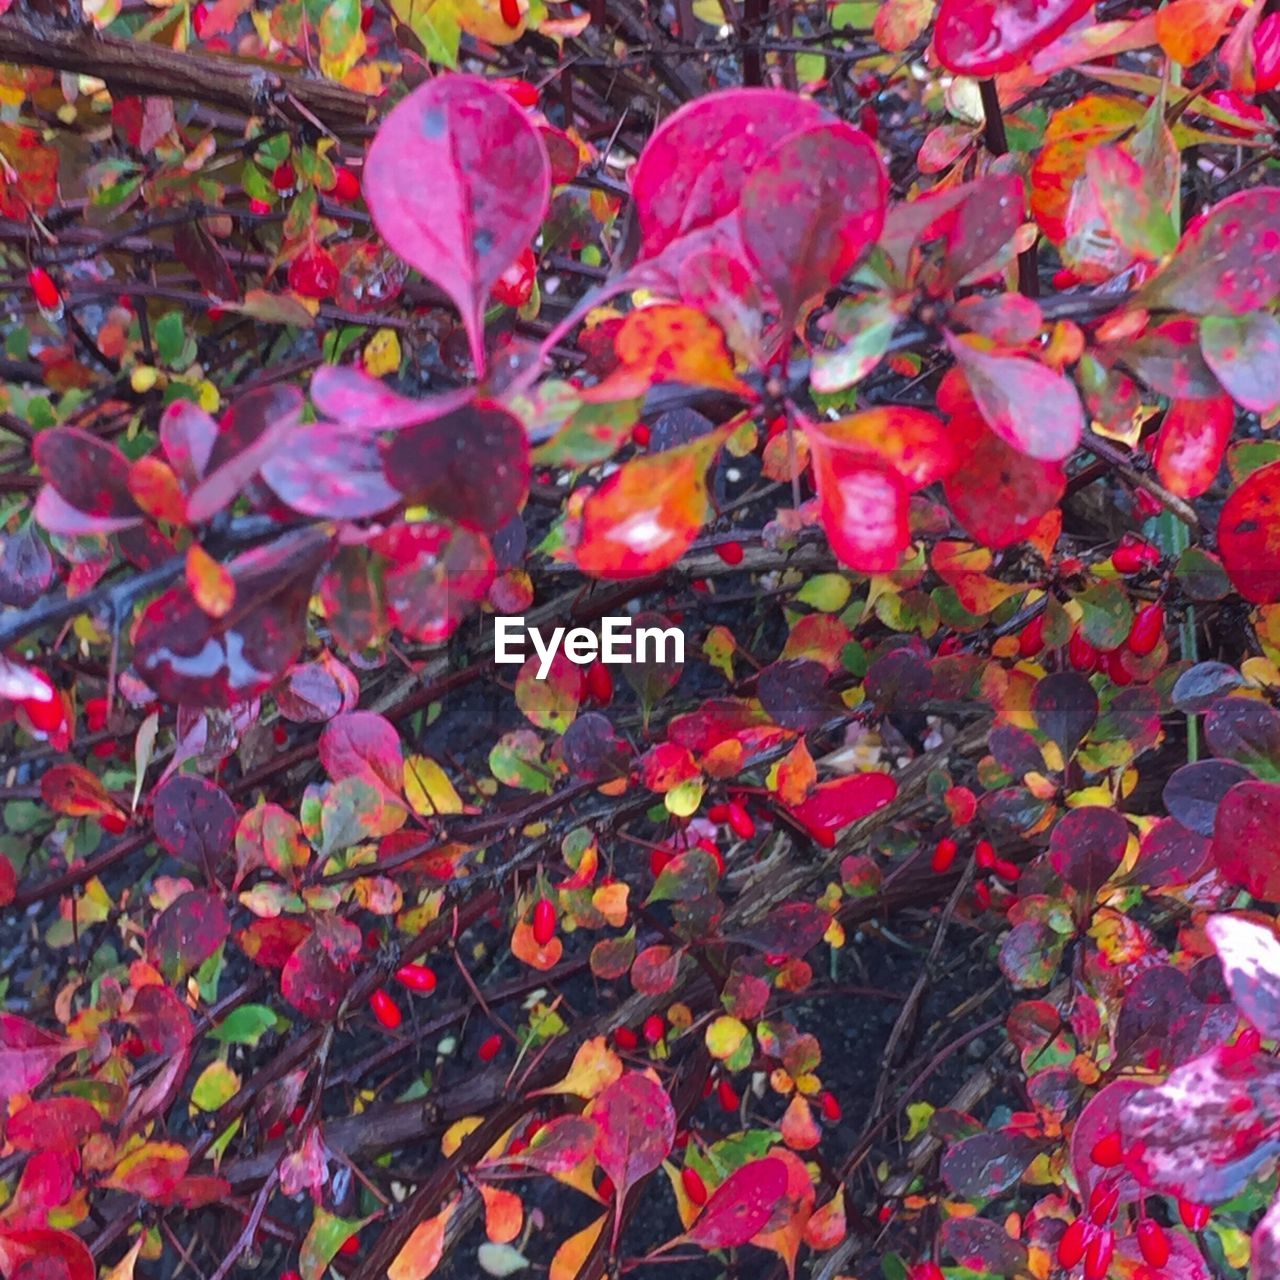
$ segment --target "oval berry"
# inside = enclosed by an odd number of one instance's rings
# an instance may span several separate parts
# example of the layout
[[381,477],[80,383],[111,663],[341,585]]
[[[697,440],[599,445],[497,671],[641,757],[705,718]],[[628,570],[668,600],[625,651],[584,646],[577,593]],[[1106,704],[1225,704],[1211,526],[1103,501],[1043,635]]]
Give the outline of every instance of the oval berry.
[[1093,1221],[1103,1223],[1111,1221],[1115,1214],[1119,1199],[1119,1185],[1115,1180],[1109,1180],[1097,1184],[1092,1190],[1088,1205],[1088,1216]]
[[1111,556],[1111,562],[1116,571],[1124,575],[1131,575],[1141,572],[1144,568],[1153,567],[1160,563],[1160,553],[1155,547],[1143,540],[1126,534]]
[[1057,1259],[1061,1267],[1070,1270],[1077,1266],[1084,1257],[1087,1244],[1087,1229],[1084,1219],[1076,1218],[1068,1226],[1059,1242],[1057,1250]]
[[276,167],[271,176],[272,185],[276,191],[283,192],[290,191],[296,184],[296,174],[291,163],[285,161]]
[[1034,657],[1044,649],[1044,642],[1045,614],[1041,612],[1023,627],[1019,635],[1019,653],[1022,658],[1029,658]]
[[1109,1229],[1096,1232],[1086,1248],[1084,1271],[1085,1280],[1104,1280],[1110,1270],[1115,1248],[1115,1232]]
[[842,1108],[837,1098],[830,1091],[825,1091],[820,1095],[819,1104],[823,1117],[834,1124],[842,1119]]
[[717,554],[724,563],[730,566],[736,566],[742,563],[745,553],[742,544],[736,540],[718,544],[715,549]]
[[612,700],[614,692],[614,684],[612,675],[605,663],[597,661],[588,669],[586,680],[587,691],[593,702],[602,707],[608,705]]
[[645,1040],[648,1044],[653,1045],[661,1041],[665,1033],[665,1022],[662,1016],[656,1013],[648,1016],[642,1025],[642,1033]]
[[347,1237],[338,1248],[337,1252],[340,1256],[351,1257],[359,1253],[360,1247],[358,1235],[353,1234]]
[[991,870],[995,865],[997,858],[994,847],[989,840],[981,839],[975,845],[974,854],[977,867],[984,870]]
[[634,444],[639,448],[647,448],[651,439],[651,428],[646,424],[638,422],[632,430],[631,437]]
[[502,1038],[500,1034],[494,1033],[481,1044],[477,1052],[481,1061],[487,1063],[491,1061],[496,1057],[502,1046]]
[[492,295],[495,300],[504,305],[514,308],[518,308],[528,301],[532,294],[536,278],[537,261],[532,249],[526,247],[512,264],[508,266],[493,286]]
[[958,850],[958,843],[950,837],[944,837],[938,841],[932,856],[931,863],[932,869],[938,873],[946,872],[954,863]]
[[369,1003],[376,1019],[385,1028],[389,1030],[396,1030],[402,1023],[402,1014],[394,1000],[384,988],[378,988],[372,993]]
[[639,1039],[634,1030],[626,1026],[615,1029],[614,1038],[616,1045],[625,1051],[632,1051],[638,1047]]
[[1179,1216],[1184,1226],[1189,1230],[1197,1232],[1202,1230],[1209,1222],[1211,1215],[1211,1208],[1207,1205],[1197,1203],[1180,1197],[1178,1203]]
[[1153,651],[1163,636],[1165,628],[1165,614],[1163,606],[1157,601],[1142,607],[1135,616],[1128,636],[1127,645],[1130,651],[1138,656],[1145,656]]
[[728,1079],[721,1079],[717,1086],[717,1097],[719,1104],[724,1111],[729,1112],[737,1111],[740,1105],[740,1096]]
[[1162,1226],[1152,1219],[1142,1219],[1137,1228],[1137,1237],[1139,1248],[1143,1258],[1149,1265],[1159,1268],[1164,1267],[1170,1258],[1171,1249],[1167,1234]]
[[346,203],[356,200],[360,193],[360,181],[355,173],[344,166],[336,166],[334,174],[334,181],[326,190],[325,194],[340,202]]
[[43,267],[34,267],[29,271],[27,279],[35,300],[40,308],[45,311],[57,311],[61,305],[61,296],[58,287],[48,272]]
[[521,15],[518,0],[500,0],[500,13],[504,22],[509,28],[514,29],[520,25]]
[[1081,631],[1077,630],[1072,634],[1068,646],[1068,659],[1072,667],[1083,674],[1088,674],[1096,670],[1099,662],[1099,652],[1086,638]]
[[415,963],[402,965],[396,972],[395,977],[403,985],[410,990],[420,994],[430,994],[436,989],[438,982],[437,976],[429,966]]
[[689,1200],[696,1206],[700,1206],[706,1203],[708,1193],[704,1182],[697,1170],[689,1166],[684,1166],[681,1170],[681,1180],[684,1191]]
[[736,801],[729,804],[727,818],[728,824],[733,831],[740,839],[747,840],[751,839],[756,833],[756,824],[742,804]]
[[543,897],[539,899],[535,905],[533,913],[532,929],[535,940],[540,947],[546,946],[555,935],[557,924],[557,917],[554,905],[548,898]]

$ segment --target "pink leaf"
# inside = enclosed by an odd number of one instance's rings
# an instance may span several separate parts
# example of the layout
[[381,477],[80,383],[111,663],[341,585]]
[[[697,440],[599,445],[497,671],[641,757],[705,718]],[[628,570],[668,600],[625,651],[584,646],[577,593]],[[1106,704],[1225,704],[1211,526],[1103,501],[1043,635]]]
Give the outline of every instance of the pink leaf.
[[370,433],[396,429],[435,419],[453,411],[469,401],[475,392],[470,388],[462,388],[423,400],[418,400],[400,395],[361,371],[345,366],[321,365],[314,374],[310,386],[310,396],[317,409],[328,417]]
[[707,1250],[737,1247],[748,1242],[767,1225],[778,1203],[787,1191],[788,1167],[780,1160],[769,1156],[751,1162],[734,1171],[716,1189],[686,1234],[687,1239]]
[[[628,1072],[599,1094],[592,1105],[591,1115],[598,1127],[595,1143],[595,1158],[614,1184],[619,1211],[629,1189],[638,1181],[658,1168],[672,1149],[675,1133],[675,1114],[666,1091],[650,1077],[639,1072]],[[615,1241],[621,1218],[620,1213],[615,1213]]]
[[319,756],[326,770],[334,781],[349,777],[362,777],[399,795],[403,784],[403,760],[400,739],[392,724],[376,712],[354,711],[335,718],[326,725],[319,739]]
[[19,1094],[29,1093],[44,1080],[61,1059],[78,1047],[75,1043],[50,1034],[38,1026],[14,1014],[0,1013],[0,1098],[7,1099]]
[[1223,914],[1211,917],[1206,924],[1206,932],[1217,950],[1225,980],[1239,1009],[1267,1040],[1280,1037],[1280,942],[1274,928],[1243,916]]
[[886,572],[896,568],[910,543],[907,514],[909,493],[903,479],[891,466],[864,452],[840,447],[817,427],[805,427],[811,448],[822,523],[834,553],[841,562],[860,572]]
[[1045,47],[1093,8],[1093,0],[942,0],[936,23],[934,43],[939,61],[949,70],[961,75],[984,77],[1011,71],[1025,64],[1032,54]]
[[533,124],[507,93],[480,77],[447,74],[422,85],[396,106],[384,120],[370,148],[363,174],[363,193],[379,232],[399,255],[447,293],[460,310],[478,374],[484,371],[483,308],[492,286],[530,242],[547,212],[550,190],[550,166],[544,142]]

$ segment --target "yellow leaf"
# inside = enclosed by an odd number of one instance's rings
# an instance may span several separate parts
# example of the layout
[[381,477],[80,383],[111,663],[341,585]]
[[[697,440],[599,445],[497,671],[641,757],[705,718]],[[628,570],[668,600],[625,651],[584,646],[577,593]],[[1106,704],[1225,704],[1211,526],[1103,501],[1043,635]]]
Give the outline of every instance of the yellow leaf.
[[436,1268],[442,1258],[446,1228],[457,1203],[456,1197],[436,1216],[417,1225],[387,1271],[388,1280],[425,1280]]
[[563,1242],[558,1249],[550,1265],[548,1280],[575,1280],[600,1235],[608,1215],[602,1215],[596,1221]]
[[483,1117],[477,1116],[467,1116],[455,1122],[446,1130],[441,1143],[442,1154],[447,1158],[455,1154],[467,1136],[479,1128],[483,1121]]
[[365,370],[370,376],[379,377],[398,372],[401,361],[401,347],[396,330],[389,328],[383,328],[375,332],[364,348],[363,359]]
[[628,912],[629,886],[622,881],[599,887],[592,895],[592,906],[604,916],[609,925],[619,929],[626,924]]
[[708,1027],[705,1036],[707,1048],[712,1057],[723,1061],[733,1056],[740,1047],[749,1033],[747,1027],[739,1020],[723,1014],[714,1020]]
[[103,1276],[103,1280],[134,1280],[135,1266],[146,1237],[144,1234],[139,1234],[133,1245],[123,1258]]
[[622,1062],[609,1047],[603,1035],[588,1040],[580,1047],[566,1076],[555,1085],[536,1091],[535,1096],[542,1094],[570,1094],[587,1099],[593,1098],[622,1076]]
[[424,817],[459,814],[464,811],[463,803],[452,783],[440,765],[429,757],[415,755],[405,759],[403,772],[405,796],[415,813]]
[[701,803],[705,788],[705,780],[699,775],[676,785],[664,795],[664,805],[674,817],[687,818],[696,813]]

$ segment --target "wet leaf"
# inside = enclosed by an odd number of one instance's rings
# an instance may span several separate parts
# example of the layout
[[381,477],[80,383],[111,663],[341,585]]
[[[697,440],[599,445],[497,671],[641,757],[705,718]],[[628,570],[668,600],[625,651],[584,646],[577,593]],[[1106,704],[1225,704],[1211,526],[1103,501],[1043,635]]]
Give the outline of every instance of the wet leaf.
[[890,775],[876,772],[864,772],[819,784],[802,803],[792,808],[790,812],[802,826],[820,841],[831,841],[844,827],[873,813],[891,802],[897,796],[897,784]]
[[82,1280],[94,1280],[97,1274],[93,1256],[84,1242],[70,1232],[43,1227],[20,1227],[5,1225],[0,1227],[0,1269],[13,1280]]
[[818,491],[822,524],[837,559],[849,567],[864,573],[889,572],[897,567],[911,542],[908,521],[908,489],[901,476],[887,464],[859,451],[831,446],[824,434],[816,428],[805,429],[812,452],[815,483]]
[[333,780],[351,777],[364,778],[383,790],[399,796],[403,783],[404,763],[399,735],[389,721],[375,712],[355,711],[337,717],[326,725],[319,738],[319,758]]
[[529,485],[529,451],[526,433],[519,421],[499,405],[477,400],[431,421],[409,426],[396,433],[384,447],[383,462],[386,480],[411,503],[427,504],[435,514],[454,520],[466,528],[487,532],[499,530],[524,503]]
[[1268,414],[1280,404],[1280,320],[1266,311],[1256,311],[1243,316],[1207,316],[1201,321],[1200,337],[1201,351],[1214,374],[1233,400],[1244,408],[1260,414]]
[[1088,901],[1092,901],[1099,888],[1115,874],[1123,859],[1128,839],[1128,825],[1123,817],[1111,809],[1090,806],[1072,810],[1062,817],[1054,827],[1050,837],[1049,856],[1055,871]]
[[1222,797],[1215,816],[1213,830],[1212,857],[1220,873],[1231,883],[1242,886],[1254,897],[1270,902],[1280,902],[1280,784],[1249,780],[1231,787]]
[[1209,861],[1210,848],[1208,839],[1186,827],[1175,818],[1167,817],[1158,820],[1144,836],[1140,844],[1138,861],[1131,877],[1138,882],[1154,887],[1192,883],[1201,873]]
[[153,1201],[164,1201],[186,1174],[190,1158],[186,1149],[177,1142],[146,1142],[125,1156],[116,1166],[104,1184],[117,1190],[131,1193]]
[[706,471],[726,436],[721,430],[688,444],[665,452],[628,461],[599,485],[584,506],[581,535],[576,552],[579,567],[595,576],[618,579],[661,571],[679,559],[692,543],[708,514]]
[[1137,299],[1139,305],[1189,312],[1194,315],[1242,315],[1268,305],[1280,291],[1280,189],[1259,187],[1228,195],[1188,226],[1170,263],[1144,286]]
[[864,133],[841,121],[807,128],[784,139],[749,172],[743,185],[738,212],[740,233],[746,253],[778,301],[786,326],[790,326],[808,301],[826,292],[851,270],[879,236],[884,220],[887,178],[876,148]]
[[1157,436],[1153,457],[1158,478],[1172,492],[1184,498],[1198,497],[1210,487],[1217,475],[1234,427],[1235,409],[1228,395],[1217,395],[1207,399],[1174,399],[1166,412]]
[[1239,1009],[1267,1040],[1280,1037],[1280,941],[1273,927],[1242,915],[1220,914],[1209,918],[1204,928],[1222,963],[1224,979]]
[[218,950],[230,933],[230,919],[221,896],[202,890],[192,890],[182,895],[159,915],[148,936],[148,950],[155,964],[170,982],[176,982],[197,968]]
[[1020,1133],[978,1133],[948,1145],[942,1159],[940,1172],[949,1189],[956,1195],[969,1200],[990,1200],[1014,1186],[1042,1148],[1035,1140]]
[[376,440],[365,425],[319,422],[296,427],[263,465],[262,477],[283,502],[304,515],[359,520],[382,513],[401,501],[402,491],[387,479]]
[[1208,838],[1214,834],[1216,817],[1221,801],[1232,787],[1251,778],[1250,773],[1241,766],[1228,761],[1204,760],[1181,766],[1166,781],[1162,795],[1163,804],[1170,815],[1195,833]]
[[1244,766],[1260,779],[1280,783],[1280,713],[1259,699],[1243,697],[1218,698],[1209,709],[1204,722],[1205,741],[1214,756],[1231,760]]
[[686,1239],[708,1250],[738,1247],[748,1242],[768,1224],[779,1202],[786,1193],[788,1180],[787,1166],[778,1158],[766,1157],[751,1161],[732,1172],[714,1191],[692,1225],[685,1234]]
[[1023,1273],[1027,1265],[1027,1247],[1010,1237],[1001,1225],[983,1218],[953,1218],[944,1223],[942,1229],[942,1244],[946,1251],[963,1266],[975,1271],[1010,1277]]
[[[299,1270],[304,1280],[322,1280],[331,1262],[344,1242],[359,1231],[368,1219],[348,1220],[332,1214],[317,1205],[310,1226],[299,1250]],[[397,1275],[396,1280],[406,1280]]]
[[615,1214],[615,1242],[620,1225],[621,1208],[630,1189],[640,1179],[656,1170],[671,1151],[675,1134],[675,1116],[670,1099],[661,1085],[640,1072],[628,1072],[598,1095],[592,1104],[590,1115],[597,1127],[594,1149],[596,1160],[614,1184],[617,1203]]
[[1031,709],[1038,728],[1060,748],[1065,759],[1071,757],[1097,721],[1099,705],[1097,696],[1085,676],[1072,672],[1060,672],[1049,675],[1037,683],[1031,695]]
[[460,310],[477,372],[485,368],[482,326],[483,305],[496,281],[531,241],[546,215],[550,191],[550,166],[545,146],[535,126],[509,95],[489,81],[466,75],[448,75],[429,81],[400,102],[384,120],[369,150],[363,173],[363,194],[380,234],[398,254],[446,292]]
[[130,466],[122,453],[111,444],[77,428],[56,427],[41,433],[34,442],[33,455],[47,485],[36,506],[36,519],[52,532],[71,534],[96,532],[107,533],[129,527],[142,517],[129,488]]
[[1001,74],[1024,65],[1035,52],[1047,46],[1092,8],[1092,0],[1031,0],[1027,3],[1015,3],[1010,0],[941,0],[934,33],[934,47],[941,63],[956,74],[981,77]]

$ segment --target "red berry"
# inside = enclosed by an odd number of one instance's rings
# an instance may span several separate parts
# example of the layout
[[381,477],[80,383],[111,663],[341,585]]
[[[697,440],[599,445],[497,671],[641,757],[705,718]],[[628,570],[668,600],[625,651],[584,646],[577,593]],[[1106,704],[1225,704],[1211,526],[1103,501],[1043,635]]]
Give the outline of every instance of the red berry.
[[436,974],[429,966],[415,963],[402,965],[396,972],[395,977],[403,985],[410,990],[420,994],[430,994],[436,989],[438,981]]
[[938,873],[944,873],[951,867],[955,860],[958,850],[958,843],[950,837],[944,837],[938,841],[932,856],[931,865],[933,870]]
[[522,306],[532,294],[536,278],[537,261],[532,249],[526,247],[512,264],[508,266],[492,287],[492,297],[501,304],[514,308]]
[[282,1136],[286,1130],[286,1123],[282,1120],[278,1120],[269,1126],[267,1130],[267,1136],[269,1140],[273,1140]]
[[339,272],[333,257],[324,248],[313,246],[297,255],[290,263],[287,278],[289,288],[301,296],[314,299],[320,299],[333,295],[339,283]]
[[707,817],[713,822],[718,824],[727,823],[729,819],[730,805],[727,803],[717,803],[709,807],[707,811]]
[[117,835],[122,833],[128,826],[128,816],[122,813],[113,812],[100,815],[98,819],[99,824],[107,833]]
[[642,1033],[645,1040],[649,1045],[654,1045],[661,1041],[665,1033],[666,1025],[662,1016],[656,1013],[648,1016],[642,1025]]
[[532,923],[532,929],[535,940],[540,947],[544,947],[551,941],[555,934],[557,925],[557,914],[554,906],[548,898],[544,897],[538,900],[534,907]]
[[876,95],[880,89],[880,83],[878,77],[873,74],[869,74],[856,81],[855,90],[859,97],[868,99]]
[[819,1102],[820,1108],[824,1118],[833,1123],[839,1122],[842,1117],[842,1108],[837,1098],[830,1091],[825,1091],[820,1095]]
[[1071,1271],[1084,1257],[1087,1241],[1087,1229],[1085,1221],[1077,1217],[1068,1226],[1059,1242],[1057,1250],[1057,1259],[1061,1267]]
[[303,1104],[299,1103],[292,1108],[289,1117],[290,1123],[296,1126],[300,1124],[306,1114],[307,1107]]
[[360,24],[362,32],[367,32],[372,26],[376,16],[376,12],[372,5],[362,7]]
[[1115,1214],[1119,1199],[1119,1185],[1115,1180],[1098,1182],[1091,1192],[1088,1205],[1088,1217],[1095,1222],[1102,1223],[1111,1221]]
[[280,1276],[279,1280],[302,1280],[299,1272],[291,1269],[285,1272]]
[[1019,635],[1019,655],[1024,658],[1030,658],[1040,653],[1044,647],[1045,614],[1041,612],[1023,627]]
[[500,13],[505,24],[510,28],[515,29],[520,25],[521,15],[518,0],[500,0]]
[[1249,1026],[1239,1033],[1232,1047],[1237,1058],[1248,1057],[1259,1051],[1262,1041],[1262,1036],[1256,1027]]
[[602,707],[607,706],[612,700],[614,692],[614,684],[612,674],[603,662],[596,662],[587,670],[586,685],[588,694],[593,702]]
[[496,1057],[502,1046],[502,1038],[500,1034],[494,1033],[481,1044],[478,1050],[478,1056],[482,1062],[488,1063]]
[[1168,1262],[1171,1252],[1168,1236],[1163,1227],[1152,1219],[1146,1218],[1139,1222],[1137,1229],[1137,1238],[1140,1251],[1145,1261],[1153,1267],[1161,1268]]
[[1211,1208],[1207,1205],[1197,1203],[1180,1197],[1178,1203],[1179,1216],[1184,1226],[1190,1231],[1201,1231],[1208,1223],[1211,1216]]
[[1163,606],[1158,601],[1145,606],[1136,613],[1126,642],[1130,651],[1138,656],[1145,656],[1153,651],[1163,636],[1165,627],[1165,614]]
[[343,166],[336,166],[334,174],[334,180],[325,193],[334,199],[344,203],[353,201],[360,196],[360,180],[353,171]]
[[701,1206],[706,1202],[708,1193],[704,1181],[696,1169],[686,1165],[681,1170],[681,1182],[686,1195],[694,1205]]
[[696,847],[706,852],[713,858],[719,875],[723,876],[726,866],[723,855],[713,840],[705,838],[698,841]]
[[378,1022],[385,1028],[389,1030],[394,1030],[399,1027],[402,1021],[402,1014],[394,1000],[384,988],[377,988],[370,997],[370,1006]]
[[1121,688],[1132,684],[1134,677],[1125,662],[1125,649],[1118,648],[1106,654],[1105,665],[1108,676],[1113,683]]
[[639,448],[647,448],[650,442],[651,436],[651,429],[646,423],[638,423],[633,427],[631,435],[633,443]]
[[616,1194],[616,1188],[611,1178],[605,1173],[601,1178],[597,1191],[601,1199],[605,1201],[612,1200]]
[[1153,546],[1142,539],[1126,533],[1112,555],[1111,562],[1117,572],[1126,575],[1139,574],[1144,568],[1156,566],[1160,561],[1160,552]]
[[980,881],[974,887],[974,894],[976,903],[980,910],[986,911],[990,907],[992,898],[990,886],[984,881]]
[[1110,1228],[1096,1233],[1090,1241],[1086,1250],[1084,1272],[1085,1280],[1104,1280],[1110,1270],[1115,1247],[1115,1233]]
[[724,563],[730,566],[736,566],[742,563],[745,553],[741,543],[737,541],[732,541],[720,544],[715,548],[718,555]]
[[1099,662],[1099,652],[1087,639],[1081,631],[1077,630],[1072,633],[1068,646],[1068,659],[1074,668],[1084,674],[1088,674],[1096,670]]
[[360,1248],[358,1235],[353,1234],[345,1239],[339,1247],[337,1251],[340,1256],[351,1257],[359,1253]]
[[740,1105],[740,1096],[728,1079],[722,1078],[718,1083],[716,1091],[719,1104],[724,1111],[729,1112],[737,1111]]
[[61,728],[65,720],[65,705],[61,695],[55,691],[52,697],[46,700],[29,699],[22,701],[21,705],[34,728],[45,734],[53,734]]
[[517,78],[501,79],[496,82],[518,105],[528,108],[537,107],[539,100],[539,90],[532,84],[526,80]]
[[649,863],[651,872],[655,877],[659,876],[674,859],[675,855],[671,850],[661,847],[651,850]]
[[729,804],[727,818],[728,824],[733,831],[740,839],[747,840],[751,839],[756,833],[756,824],[742,804],[736,801]]
[[926,1261],[918,1264],[912,1268],[908,1274],[908,1280],[945,1280],[944,1274],[940,1266],[934,1261]]
[[989,840],[981,839],[976,843],[974,852],[975,860],[977,867],[983,870],[990,870],[994,868],[997,860],[995,849]]
[[1104,1135],[1096,1141],[1091,1150],[1091,1158],[1093,1162],[1105,1168],[1115,1167],[1121,1164],[1124,1158],[1123,1142],[1119,1132],[1113,1131]]
[[276,167],[271,176],[272,185],[277,192],[286,192],[292,190],[296,183],[296,175],[292,163],[285,161]]
[[638,1046],[639,1040],[634,1030],[624,1026],[616,1029],[614,1033],[614,1039],[617,1046],[625,1051],[634,1051]]
[[48,272],[43,267],[33,267],[28,274],[28,282],[38,306],[45,311],[57,311],[61,305],[61,297],[58,287]]
[[249,211],[257,215],[265,215],[271,212],[271,205],[266,201],[254,198],[249,200]]
[[992,870],[998,878],[1008,883],[1015,883],[1021,878],[1022,870],[1015,862],[1004,859],[997,859],[993,865]]
[[880,118],[875,108],[868,104],[862,108],[859,114],[859,125],[862,130],[873,142],[878,139],[880,128]]
[[202,36],[204,26],[209,16],[208,5],[202,2],[196,4],[191,11],[192,26],[197,38]]

